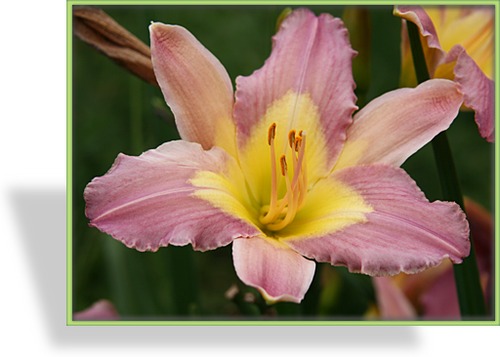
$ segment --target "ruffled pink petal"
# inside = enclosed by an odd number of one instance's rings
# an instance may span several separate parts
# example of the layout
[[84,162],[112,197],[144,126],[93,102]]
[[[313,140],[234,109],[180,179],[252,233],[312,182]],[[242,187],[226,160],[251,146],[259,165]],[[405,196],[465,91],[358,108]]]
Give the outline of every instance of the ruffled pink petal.
[[119,315],[115,308],[113,304],[107,300],[99,300],[83,311],[77,312],[73,315],[74,320],[89,320],[87,321],[96,320],[119,320]]
[[186,140],[200,143],[204,149],[208,149],[215,145],[222,147],[230,153],[234,154],[235,142],[235,128],[232,120],[233,90],[231,81],[225,69],[215,56],[208,51],[190,32],[183,27],[154,23],[150,26],[151,44],[151,54],[154,71],[166,101],[174,113],[177,127],[182,138]]
[[324,147],[318,148],[327,153],[328,164],[331,168],[341,149],[345,139],[345,130],[351,122],[351,115],[356,108],[351,63],[355,52],[351,49],[347,31],[340,19],[324,14],[317,17],[309,10],[300,9],[291,13],[283,22],[278,33],[274,36],[272,53],[262,68],[247,77],[237,77],[236,82],[237,87],[234,114],[238,137],[238,146],[244,147],[269,107],[287,94],[296,95],[296,100],[291,102],[289,110],[285,113],[288,123],[288,128],[277,128],[283,131],[285,137],[290,129],[303,130],[296,123],[301,100],[306,96],[312,100],[319,113],[319,124],[326,139],[320,142]]
[[120,154],[106,175],[94,179],[89,183],[84,192],[86,203],[86,213],[91,225],[121,241],[127,246],[142,251],[150,250],[154,251],[163,246],[192,244],[194,249],[205,251],[229,244],[234,238],[253,235],[258,231],[255,227],[239,218],[223,212],[206,201],[194,196],[195,192],[202,189],[191,185],[190,181],[198,171],[209,171],[223,176],[227,166],[233,159],[221,149],[215,148],[205,152],[199,144],[181,141],[167,142],[154,150],[149,150],[137,158]]
[[415,183],[402,169],[383,165],[371,165],[347,168],[333,173],[331,179],[339,181],[347,185],[361,196],[365,202],[373,208],[373,212],[366,213],[366,221],[351,225],[342,230],[316,238],[289,239],[281,240],[303,255],[321,262],[347,266],[350,271],[363,273],[374,276],[394,275],[400,272],[415,273],[439,263],[445,258],[450,258],[454,263],[459,263],[469,254],[470,242],[468,238],[469,228],[465,215],[457,204],[437,201],[430,204]]
[[458,57],[454,69],[455,81],[460,84],[464,97],[464,104],[468,107],[475,111],[475,120],[481,136],[489,142],[494,142],[494,136],[495,117],[494,110],[494,81],[488,78],[477,65],[471,57],[463,50]]
[[268,302],[287,301],[299,303],[303,298],[309,287],[313,278],[316,264],[312,261],[306,259],[292,250],[276,241],[275,242],[268,238],[263,238],[256,237],[247,239],[236,239],[233,243],[233,258],[236,272],[239,278],[247,285],[257,288]]
[[381,163],[399,166],[410,156],[430,141],[440,132],[446,130],[457,115],[463,100],[462,94],[458,90],[458,86],[452,81],[441,79],[435,79],[424,82],[415,88],[403,88],[389,92],[373,100],[355,115],[353,123],[347,132],[348,138],[335,169],[351,166],[375,163]]
[[[394,10],[394,15],[398,16],[406,20],[413,22],[419,29],[422,40],[423,38],[422,44],[429,73],[432,78],[437,67],[442,61],[446,54],[442,47],[441,47],[437,33],[433,23],[431,19],[422,7],[418,6],[396,6]],[[402,28],[402,37],[407,41],[407,34],[406,23]],[[405,51],[409,51],[409,46],[406,49]]]
[[395,285],[391,278],[387,277],[376,277],[372,280],[374,287],[379,311],[382,318],[387,319],[414,319],[417,315],[416,311],[401,289]]

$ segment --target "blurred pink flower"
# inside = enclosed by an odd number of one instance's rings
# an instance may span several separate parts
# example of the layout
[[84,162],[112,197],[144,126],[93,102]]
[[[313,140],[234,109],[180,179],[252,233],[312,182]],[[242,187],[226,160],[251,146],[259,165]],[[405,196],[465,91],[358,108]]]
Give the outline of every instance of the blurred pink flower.
[[[494,29],[494,6],[431,6],[427,7],[413,6],[396,6],[394,14],[417,25],[420,31],[420,37],[427,65],[431,78],[445,78],[458,82],[464,95],[464,102],[465,106],[475,111],[475,120],[478,126],[481,136],[490,142],[494,142],[494,83],[493,79],[494,51],[493,33]],[[402,34],[402,86],[414,86],[416,82],[410,46],[405,21],[403,21]]]
[[[460,319],[460,313],[452,266],[447,261],[442,264],[418,274],[412,275],[399,274],[393,277],[381,277],[373,278],[378,304],[379,315],[386,319],[414,319],[420,316],[424,318],[435,319]],[[488,306],[491,301],[493,274],[493,221],[490,213],[481,206],[470,199],[465,199],[465,206],[473,239],[483,292]]]
[[107,300],[102,299],[96,302],[88,308],[82,311],[74,313],[73,317],[75,321],[78,320],[82,321],[87,320],[118,320],[119,316],[115,308],[112,303]]

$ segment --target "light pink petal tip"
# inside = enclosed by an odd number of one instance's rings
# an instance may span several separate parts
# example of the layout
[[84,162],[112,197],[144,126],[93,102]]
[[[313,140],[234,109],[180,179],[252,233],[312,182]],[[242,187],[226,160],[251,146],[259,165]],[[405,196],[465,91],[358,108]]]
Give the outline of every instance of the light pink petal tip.
[[[424,40],[423,47],[424,52],[426,52],[426,60],[430,76],[432,77],[436,68],[441,62],[446,55],[445,51],[442,48],[434,25],[431,19],[422,7],[418,6],[395,6],[394,14],[406,20],[413,22],[419,29],[420,33]],[[403,25],[402,32],[402,36],[407,36],[406,27]]]
[[231,158],[222,149],[214,148],[209,151],[204,151],[199,144],[180,141],[173,141],[162,145],[154,150],[150,150],[137,157],[120,154],[107,174],[96,178],[89,183],[84,192],[86,204],[86,213],[91,225],[121,241],[127,246],[142,251],[150,250],[154,251],[163,246],[192,244],[194,249],[205,251],[229,244],[236,237],[252,235],[256,233],[256,228],[235,217],[229,216],[205,201],[193,196],[195,189],[189,181],[198,171],[205,170],[224,175],[225,165]]
[[417,313],[411,303],[400,288],[395,285],[391,278],[387,277],[376,277],[372,279],[374,287],[378,306],[381,317],[385,319],[413,319],[417,317]]
[[464,104],[468,107],[475,111],[475,120],[481,136],[489,142],[494,142],[494,128],[495,124],[494,101],[494,81],[488,78],[477,65],[471,57],[463,50],[458,56],[454,71],[455,77],[455,81],[460,84],[464,97]]
[[271,243],[261,238],[255,237],[247,239],[236,239],[233,243],[233,258],[236,272],[239,278],[247,285],[257,288],[269,303],[280,301],[286,301],[300,303],[308,289],[313,279],[315,268],[315,263],[304,258],[300,255],[285,246],[281,247],[276,243]]
[[419,301],[425,318],[434,319],[460,319],[460,311],[456,289],[455,281],[453,275],[453,271],[449,270],[435,279],[420,296]]
[[355,115],[353,124],[348,131],[348,139],[336,167],[340,168],[357,165],[377,163],[381,163],[399,166],[410,156],[430,141],[439,133],[447,129],[458,114],[463,98],[455,82],[443,79],[435,79],[424,82],[415,88],[403,88],[389,92],[373,100],[369,103]]
[[[234,125],[232,121],[233,93],[232,83],[225,69],[216,57],[212,54],[184,27],[154,23],[150,26],[151,46],[151,54],[154,71],[166,101],[174,113],[177,127],[181,136],[184,140],[198,142],[206,149],[218,144],[231,153],[234,149],[235,141]],[[220,137],[222,131],[228,137]]]
[[[351,122],[351,115],[356,108],[354,90],[355,85],[352,74],[352,59],[355,54],[350,45],[347,30],[340,19],[324,14],[317,17],[309,10],[300,9],[291,13],[283,22],[278,33],[274,36],[272,53],[262,68],[247,77],[237,77],[236,82],[237,88],[234,115],[238,131],[238,141],[240,146],[244,144],[270,105],[290,92],[309,95],[313,103],[317,106],[320,117],[320,123],[326,139],[325,143],[331,165],[338,155],[345,139],[345,130]],[[293,128],[295,106],[292,104],[290,111],[290,126],[288,130]]]
[[329,262],[333,265],[343,265],[348,267],[350,271],[363,273],[374,276],[394,275],[400,272],[415,273],[438,264],[445,258],[449,258],[455,263],[459,263],[469,254],[470,242],[468,238],[469,228],[465,215],[458,205],[454,203],[437,201],[430,204],[415,183],[402,169],[383,165],[371,165],[347,168],[334,173],[332,178],[341,181],[361,195],[364,201],[373,208],[373,212],[366,213],[366,222],[351,225],[337,232],[321,237],[306,239],[287,240],[286,243],[305,256],[321,262]]
[[101,320],[119,320],[119,315],[112,303],[107,300],[102,299],[96,302],[88,308],[82,311],[74,313],[74,320],[84,321]]

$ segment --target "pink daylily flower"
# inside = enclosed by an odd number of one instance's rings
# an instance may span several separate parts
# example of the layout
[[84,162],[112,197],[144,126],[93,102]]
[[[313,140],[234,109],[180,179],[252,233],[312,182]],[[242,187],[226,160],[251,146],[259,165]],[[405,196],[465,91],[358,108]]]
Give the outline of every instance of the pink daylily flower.
[[262,68],[247,77],[237,77],[235,94],[230,79],[222,64],[183,27],[154,23],[150,27],[152,60],[156,76],[166,100],[173,111],[182,140],[168,142],[137,157],[120,154],[108,173],[91,181],[85,189],[86,213],[92,225],[138,251],[156,250],[163,246],[191,244],[195,250],[206,251],[232,243],[234,265],[237,275],[245,284],[257,288],[268,302],[284,301],[301,302],[314,276],[315,261],[347,266],[350,271],[374,275],[389,275],[401,272],[414,273],[435,265],[447,257],[457,264],[469,253],[468,224],[458,204],[447,202],[429,202],[411,178],[398,166],[437,134],[448,127],[457,114],[463,99],[454,82],[446,80],[431,80],[413,89],[399,89],[377,98],[352,117],[356,109],[351,64],[354,54],[341,20],[324,13],[318,17],[308,10],[300,9],[292,12],[283,22],[273,41],[272,53]]
[[[494,142],[494,101],[493,60],[494,44],[493,40],[494,24],[494,6],[432,6],[428,7],[410,6],[395,6],[394,14],[417,25],[420,31],[422,45],[427,65],[431,78],[443,78],[454,80],[460,84],[464,97],[465,106],[475,111],[475,120],[478,126],[481,136],[490,142]],[[416,83],[409,41],[406,29],[406,24],[403,20],[402,35],[402,85],[410,86]]]

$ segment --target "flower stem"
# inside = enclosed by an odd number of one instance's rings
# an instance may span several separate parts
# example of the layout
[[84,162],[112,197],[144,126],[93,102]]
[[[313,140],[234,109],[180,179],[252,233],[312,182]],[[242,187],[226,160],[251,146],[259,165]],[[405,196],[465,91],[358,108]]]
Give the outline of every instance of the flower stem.
[[[471,247],[469,256],[463,260],[462,264],[454,264],[454,274],[461,315],[463,319],[469,319],[486,314],[486,309],[479,278],[479,274],[474,249],[472,242],[472,236],[470,236],[471,243]],[[432,141],[432,145],[440,182],[442,194],[442,198],[447,201],[455,201],[462,209],[465,213],[463,198],[456,171],[446,132],[442,132],[435,137]],[[424,54],[420,40],[419,29],[414,23],[407,21],[407,26],[415,70],[418,84],[430,79],[425,59]]]

